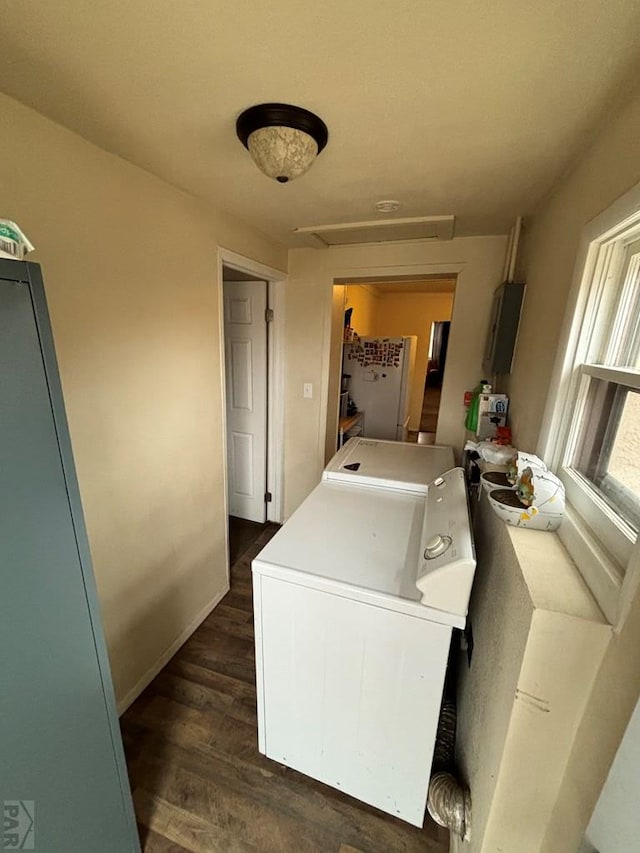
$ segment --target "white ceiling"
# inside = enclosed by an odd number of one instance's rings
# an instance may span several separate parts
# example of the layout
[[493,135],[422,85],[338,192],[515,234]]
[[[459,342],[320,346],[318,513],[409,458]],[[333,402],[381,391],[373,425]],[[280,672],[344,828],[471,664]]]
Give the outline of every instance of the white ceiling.
[[[560,173],[567,168],[605,113],[630,88],[640,58],[640,2],[633,0],[349,0],[259,2],[255,0],[108,0],[55,0],[47,3],[28,0],[3,0],[0,88],[97,144],[237,216],[288,245],[302,245],[290,232],[297,226],[375,218],[374,202],[385,197],[402,201],[398,216],[457,214],[457,234],[505,233],[517,214],[530,214]],[[292,102],[317,112],[329,126],[329,144],[309,173],[290,184],[279,185],[260,174],[235,136],[235,118],[245,107],[265,101]]]

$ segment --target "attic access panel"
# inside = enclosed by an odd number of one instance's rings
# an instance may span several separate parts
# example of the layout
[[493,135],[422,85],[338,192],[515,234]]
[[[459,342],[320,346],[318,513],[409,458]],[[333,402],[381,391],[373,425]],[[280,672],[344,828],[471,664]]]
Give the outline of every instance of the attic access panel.
[[311,226],[294,229],[294,233],[305,238],[310,245],[325,248],[330,246],[395,241],[434,239],[447,240],[452,239],[454,233],[455,215],[435,216],[387,219],[327,225]]

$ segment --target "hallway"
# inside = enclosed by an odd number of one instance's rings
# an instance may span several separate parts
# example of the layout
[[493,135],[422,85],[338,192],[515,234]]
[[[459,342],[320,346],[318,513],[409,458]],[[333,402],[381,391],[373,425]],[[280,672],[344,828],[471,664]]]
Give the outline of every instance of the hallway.
[[231,591],[121,719],[126,754],[143,849],[147,853],[211,852],[240,853],[244,851],[314,853],[411,853],[444,853],[448,848],[448,832],[427,819],[425,830],[418,830],[296,772],[272,762],[257,752],[256,706],[250,561],[276,532],[277,526],[269,523],[232,567]]
[[436,433],[442,388],[440,386],[434,387],[426,386],[424,393],[420,425],[420,432]]
[[420,444],[434,444],[436,435],[441,393],[441,386],[436,387],[425,387],[419,431],[409,431],[407,440],[411,442],[416,442]]

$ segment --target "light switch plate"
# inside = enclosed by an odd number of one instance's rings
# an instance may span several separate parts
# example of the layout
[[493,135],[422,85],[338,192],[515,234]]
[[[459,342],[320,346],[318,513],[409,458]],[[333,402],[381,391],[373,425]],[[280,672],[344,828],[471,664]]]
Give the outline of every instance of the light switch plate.
[[304,383],[303,388],[303,397],[309,399],[313,397],[312,383]]

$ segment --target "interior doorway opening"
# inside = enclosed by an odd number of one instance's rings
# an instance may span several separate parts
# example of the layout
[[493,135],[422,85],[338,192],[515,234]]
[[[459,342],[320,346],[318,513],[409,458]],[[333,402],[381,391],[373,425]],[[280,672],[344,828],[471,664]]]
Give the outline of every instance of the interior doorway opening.
[[[420,443],[435,443],[435,439],[447,354],[450,329],[450,320],[431,322],[429,348],[421,414],[418,434],[414,439]],[[412,441],[415,436],[411,436]]]
[[435,443],[441,391],[445,373],[449,334],[457,275],[439,275],[386,279],[342,281],[333,286],[332,330],[325,455],[328,460],[342,443],[353,435],[374,438]]
[[250,278],[247,274],[223,266],[223,284],[227,445],[227,486],[229,553],[231,563],[235,562],[263,531],[267,520],[267,467],[268,387],[267,361],[268,351],[268,328],[267,313],[268,303],[267,282]]
[[270,521],[281,522],[282,476],[282,417],[283,395],[281,339],[280,283],[285,275],[221,249],[220,277],[221,283],[221,331],[225,410],[224,414],[226,463],[225,482],[227,517],[227,534],[229,565],[237,561],[256,540]]

